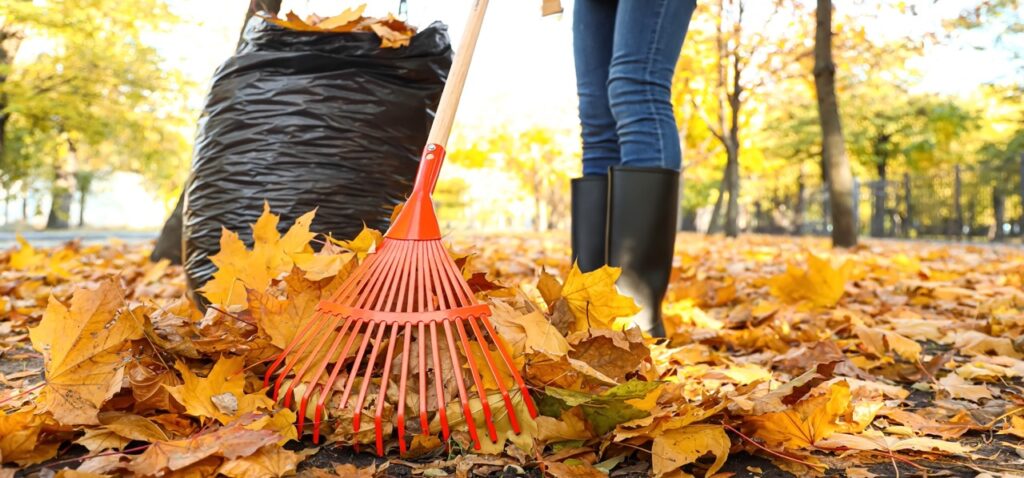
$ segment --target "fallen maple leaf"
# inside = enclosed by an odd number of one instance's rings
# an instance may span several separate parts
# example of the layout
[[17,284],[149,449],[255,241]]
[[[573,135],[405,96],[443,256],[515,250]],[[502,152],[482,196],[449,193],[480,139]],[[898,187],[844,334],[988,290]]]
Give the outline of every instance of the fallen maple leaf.
[[883,410],[879,413],[886,417],[901,423],[919,433],[938,436],[944,439],[955,439],[960,437],[970,429],[969,423],[941,423],[937,421],[906,410],[894,409],[888,410]]
[[47,443],[40,443],[40,434],[44,425],[47,421],[47,416],[36,414],[34,409],[30,408],[12,413],[0,412],[0,463],[16,463],[22,466],[26,466],[46,461],[56,455],[60,444],[59,442]]
[[141,476],[160,475],[168,471],[178,471],[213,456],[231,459],[248,456],[265,446],[277,442],[279,437],[276,433],[264,430],[255,431],[244,428],[245,423],[241,421],[230,426],[216,429],[208,433],[179,440],[153,443],[142,454],[135,457],[127,466],[129,470]]
[[754,436],[760,438],[770,445],[790,449],[813,448],[817,442],[839,430],[840,426],[837,421],[846,411],[851,398],[849,385],[844,381],[839,381],[832,384],[827,390],[825,394],[803,400],[787,410],[750,417],[746,421],[751,426]]
[[40,412],[48,411],[59,421],[66,424],[98,424],[96,416],[100,407],[121,388],[130,342],[143,336],[143,327],[140,320],[124,310],[123,292],[111,281],[102,281],[96,289],[79,289],[72,296],[70,309],[51,297],[39,326],[29,330],[33,348],[43,354],[46,373],[46,384],[40,397]]
[[85,434],[74,442],[84,447],[93,453],[105,450],[112,449],[121,450],[131,442],[131,439],[126,438],[110,430],[103,428],[95,428],[85,430]]
[[638,313],[640,309],[632,298],[619,294],[614,285],[621,273],[621,269],[608,266],[586,273],[581,272],[578,265],[574,264],[568,275],[562,288],[561,295],[567,302],[575,320],[572,331],[580,331],[592,328],[612,328],[616,318],[630,317]]
[[642,334],[636,327],[629,329],[625,332],[612,330],[596,329],[571,334],[568,339],[573,348],[568,357],[584,363],[618,383],[625,380],[626,375],[636,370],[642,362],[650,358],[650,351],[644,344]]
[[990,399],[994,397],[986,385],[974,385],[966,381],[958,375],[952,373],[947,375],[938,381],[939,388],[949,393],[953,398],[969,400],[975,402],[985,399]]
[[172,387],[165,386],[175,399],[184,406],[189,414],[198,417],[211,417],[226,425],[240,417],[260,409],[272,409],[275,403],[262,391],[250,394],[244,394],[245,380],[244,361],[242,357],[223,358],[217,361],[207,377],[200,378],[193,374],[185,362],[178,362],[175,367],[181,372],[184,384]]
[[383,235],[378,231],[364,226],[360,233],[353,239],[348,241],[342,240],[338,240],[331,238],[332,242],[356,254],[359,260],[363,260],[371,253],[375,252],[378,247],[383,243]]
[[247,250],[237,233],[223,229],[220,241],[220,251],[209,258],[218,268],[211,280],[198,290],[212,303],[227,307],[233,305],[245,305],[247,300],[246,288],[260,292],[264,291],[271,285],[271,281],[291,272],[294,263],[294,257],[309,254],[309,242],[316,235],[308,231],[315,214],[315,210],[300,216],[282,238],[278,231],[279,217],[270,212],[269,204],[265,202],[263,213],[252,227],[254,245],[251,251]]
[[1012,416],[1009,421],[1006,422],[1003,429],[998,434],[1008,434],[1013,435],[1019,438],[1024,438],[1024,418],[1017,416]]
[[729,453],[731,443],[722,425],[692,425],[668,431],[654,438],[651,452],[652,456],[652,468],[655,476],[660,477],[694,461],[709,453],[715,457],[715,461],[708,469],[705,476],[712,476],[724,465]]
[[221,465],[217,472],[231,478],[273,478],[294,475],[299,463],[316,451],[315,449],[298,452],[287,450],[275,445],[267,445],[250,455],[237,458],[230,460]]
[[971,449],[958,443],[923,437],[900,439],[888,436],[876,431],[867,431],[860,435],[854,435],[842,433],[837,433],[827,438],[817,441],[816,446],[827,449],[836,448],[843,448],[864,451],[872,451],[876,450],[886,452],[911,451],[920,451],[924,452],[937,451],[954,454],[968,453]]
[[772,294],[790,303],[806,301],[818,307],[830,307],[836,305],[844,293],[846,280],[849,274],[850,263],[846,262],[838,268],[833,267],[831,261],[808,252],[806,269],[802,269],[793,264],[789,265],[785,273],[773,277],[769,282]]
[[630,400],[643,399],[654,389],[663,385],[659,382],[649,382],[633,380],[609,389],[599,394],[594,394],[562,389],[555,387],[547,387],[544,392],[550,397],[558,400],[561,404],[562,411],[574,407],[580,407],[584,416],[597,435],[603,435],[614,429],[617,425],[649,415],[650,413],[627,403]]
[[897,333],[876,328],[871,328],[859,326],[854,329],[855,333],[869,350],[877,356],[883,356],[890,350],[895,352],[901,357],[909,361],[917,361],[920,359],[922,348],[920,344]]
[[322,281],[311,281],[294,272],[284,278],[284,296],[280,298],[268,293],[253,290],[248,292],[249,307],[261,332],[270,338],[271,344],[283,350],[292,340],[302,324],[314,317],[318,304],[329,297],[342,284],[341,280]]

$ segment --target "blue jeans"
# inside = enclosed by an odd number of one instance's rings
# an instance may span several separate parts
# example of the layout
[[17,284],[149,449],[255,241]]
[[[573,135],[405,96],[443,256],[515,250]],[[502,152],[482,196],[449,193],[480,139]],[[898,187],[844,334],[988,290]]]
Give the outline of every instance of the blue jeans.
[[583,148],[583,175],[606,175],[609,167],[616,166],[680,169],[682,160],[679,135],[671,102],[671,85],[676,64],[697,0],[576,0],[574,8],[574,48]]

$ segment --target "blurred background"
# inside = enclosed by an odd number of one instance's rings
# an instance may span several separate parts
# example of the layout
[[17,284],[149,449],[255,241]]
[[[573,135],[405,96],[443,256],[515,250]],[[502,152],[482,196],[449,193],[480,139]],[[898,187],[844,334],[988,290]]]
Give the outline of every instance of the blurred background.
[[[196,123],[214,70],[235,51],[250,2],[246,0],[0,0],[0,247],[12,243],[15,230],[40,237],[107,236],[154,238],[177,200],[188,172]],[[836,86],[847,153],[855,179],[851,194],[861,236],[1019,241],[1024,232],[1024,17],[1019,0],[835,0],[833,21]],[[829,234],[830,224],[814,78],[815,2],[796,0],[701,0],[677,67],[673,93],[684,152],[682,230],[715,233]],[[569,179],[579,175],[579,144],[571,42],[572,0],[564,0],[565,14],[541,18],[541,0],[493,0],[451,142],[450,164],[440,182],[436,201],[446,228],[476,231],[548,231],[568,228]],[[329,16],[357,3],[368,3],[370,15],[403,11],[411,24],[422,28],[437,20],[447,23],[456,45],[470,0],[359,0],[283,0],[280,11]]]

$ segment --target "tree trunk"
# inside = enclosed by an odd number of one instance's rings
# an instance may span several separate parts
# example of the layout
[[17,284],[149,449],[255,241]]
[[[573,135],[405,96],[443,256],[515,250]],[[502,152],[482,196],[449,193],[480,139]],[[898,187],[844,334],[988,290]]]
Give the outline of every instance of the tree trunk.
[[954,228],[953,235],[958,238],[961,238],[963,234],[964,224],[964,216],[962,204],[962,188],[961,167],[958,163],[954,169]]
[[70,210],[73,197],[72,191],[70,188],[70,181],[65,174],[64,179],[58,178],[53,186],[51,195],[52,201],[46,225],[46,229],[69,229]]
[[1020,160],[1019,183],[1018,187],[1019,187],[1018,193],[1021,206],[1021,215],[1019,219],[1019,226],[1021,235],[1024,236],[1024,153],[1021,153]]
[[54,181],[51,190],[52,201],[47,221],[46,229],[68,229],[70,225],[70,210],[74,192],[76,188],[75,172],[77,163],[76,149],[72,141],[68,138],[67,142],[68,150],[67,156],[55,164]]
[[245,15],[245,17],[240,34],[239,32],[238,45],[240,46],[243,40],[245,27],[251,18],[261,11],[266,12],[273,15],[277,15],[281,7],[282,0],[250,0],[250,4]]
[[1000,241],[1004,238],[1003,227],[1005,212],[1005,202],[1003,194],[998,187],[993,187],[993,197],[992,195],[993,204],[994,222],[993,233],[990,237],[996,241]]
[[95,178],[95,173],[90,171],[79,171],[76,175],[76,184],[79,194],[79,204],[78,227],[81,228],[85,226],[85,214],[88,194],[91,192],[91,187],[92,183]]
[[10,213],[9,209],[10,201],[10,191],[5,188],[4,191],[4,225],[8,225],[10,222]]
[[[5,28],[0,23],[0,87],[7,81],[7,73],[20,43],[20,38],[16,33]],[[6,126],[10,116],[7,112],[8,107],[6,94],[2,93],[3,88],[0,88],[0,158],[4,155],[6,144],[5,140]]]
[[726,210],[725,233],[727,237],[737,237],[739,232],[738,223],[738,216],[739,212],[738,208],[739,186],[738,141],[732,137],[732,146],[727,152],[727,160],[726,175],[728,179],[728,188],[729,196]]
[[796,203],[794,207],[793,224],[791,234],[795,235],[799,235],[803,233],[807,204],[807,190],[803,168],[802,167],[798,178]]
[[715,234],[720,231],[719,224],[719,219],[721,212],[721,208],[725,194],[728,188],[728,174],[726,170],[718,188],[718,194],[711,215],[706,233],[709,235]]
[[823,163],[827,168],[830,202],[832,217],[832,238],[834,247],[851,247],[857,245],[857,233],[855,228],[854,209],[852,190],[852,175],[846,154],[835,88],[835,65],[832,58],[832,35],[831,28],[832,6],[831,0],[817,0],[815,55],[814,73],[820,122],[822,131]]
[[908,238],[910,237],[914,222],[914,214],[912,193],[911,186],[911,181],[909,173],[904,173],[903,180],[905,211],[905,217],[903,223],[903,236]]

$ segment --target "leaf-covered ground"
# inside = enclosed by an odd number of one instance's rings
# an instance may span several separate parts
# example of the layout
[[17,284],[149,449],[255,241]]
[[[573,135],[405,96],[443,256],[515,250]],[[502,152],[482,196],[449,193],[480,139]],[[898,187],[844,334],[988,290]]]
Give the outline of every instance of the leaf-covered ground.
[[[566,235],[453,235],[450,248],[479,297],[492,306],[494,326],[514,357],[542,413],[515,435],[504,417],[497,422],[499,444],[485,441],[475,454],[465,432],[455,432],[449,444],[421,435],[401,457],[392,439],[386,461],[352,453],[352,444],[372,449],[373,427],[365,412],[360,434],[351,433],[352,408],[328,407],[326,444],[296,439],[295,412],[272,401],[263,389],[262,372],[315,307],[381,240],[370,230],[347,242],[309,232],[310,214],[283,235],[269,212],[252,227],[256,245],[247,248],[235,233],[224,234],[216,277],[200,292],[213,304],[202,314],[186,295],[181,268],[147,262],[148,247],[115,243],[37,250],[26,244],[0,254],[0,457],[6,474],[77,476],[338,476],[541,476],[855,476],[1016,476],[1024,474],[1024,340],[1024,251],[1011,248],[873,241],[852,251],[832,252],[826,240],[751,236],[736,240],[681,234],[666,311],[672,339],[657,342],[623,326],[636,305],[614,291],[615,269],[582,274],[570,267]],[[491,397],[508,377],[484,376],[483,387]],[[382,406],[390,418],[397,407],[392,380]],[[444,406],[454,421],[463,420],[457,406],[432,400],[431,412]],[[430,377],[446,381],[466,371],[430,369]],[[409,430],[420,431],[417,414],[410,410]],[[498,352],[474,342],[473,355]],[[522,397],[514,397],[518,417],[525,418]]]

